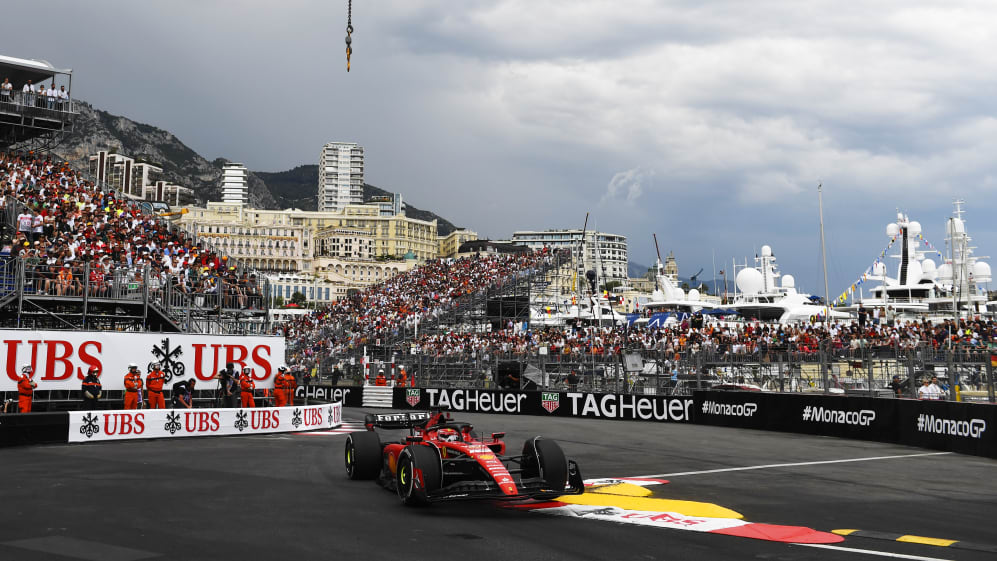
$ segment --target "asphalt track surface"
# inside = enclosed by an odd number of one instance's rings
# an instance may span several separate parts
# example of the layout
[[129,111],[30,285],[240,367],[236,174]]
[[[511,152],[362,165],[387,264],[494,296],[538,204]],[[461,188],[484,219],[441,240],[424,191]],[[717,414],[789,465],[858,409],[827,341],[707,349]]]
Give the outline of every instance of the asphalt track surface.
[[[0,498],[0,560],[75,560],[130,561],[138,559],[230,560],[283,559],[387,560],[494,559],[535,560],[766,559],[995,559],[997,554],[849,535],[832,549],[704,533],[628,525],[526,512],[482,502],[439,504],[424,508],[403,507],[395,496],[370,482],[347,481],[342,463],[343,435],[295,435],[291,434],[40,446],[0,449],[3,492]],[[879,443],[702,426],[471,414],[454,416],[474,423],[479,433],[506,431],[511,450],[519,450],[525,438],[538,434],[558,440],[569,457],[578,460],[585,478],[661,475],[671,483],[655,486],[654,496],[714,503],[740,512],[748,521],[811,527],[818,530],[851,529],[942,538],[987,545],[997,545],[993,508],[997,501],[997,461]],[[362,410],[346,408],[344,421],[362,420]],[[777,464],[799,465],[707,472]],[[815,463],[866,458],[880,459],[849,462]]]

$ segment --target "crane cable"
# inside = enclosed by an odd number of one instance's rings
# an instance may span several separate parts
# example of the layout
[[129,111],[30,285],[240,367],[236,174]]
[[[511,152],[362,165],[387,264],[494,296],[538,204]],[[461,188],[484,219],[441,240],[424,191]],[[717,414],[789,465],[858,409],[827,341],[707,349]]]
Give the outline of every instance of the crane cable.
[[351,36],[353,32],[353,28],[351,20],[352,12],[352,0],[348,0],[348,21],[346,30],[347,34],[345,39],[346,45],[347,70],[349,73],[350,67],[350,58],[352,53],[352,49],[351,45],[352,41]]

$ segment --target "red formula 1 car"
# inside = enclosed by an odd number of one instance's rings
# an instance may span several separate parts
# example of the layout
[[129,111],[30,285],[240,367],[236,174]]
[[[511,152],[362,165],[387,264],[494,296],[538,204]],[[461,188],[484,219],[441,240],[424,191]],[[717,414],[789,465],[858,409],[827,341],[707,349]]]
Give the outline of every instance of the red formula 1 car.
[[[442,412],[411,412],[407,413],[367,415],[365,419],[366,431],[354,432],[348,436],[345,447],[345,463],[348,477],[355,480],[375,479],[384,487],[395,490],[404,504],[416,505],[445,500],[476,499],[518,500],[527,499],[549,500],[562,495],[584,493],[584,487],[579,468],[573,460],[567,460],[557,442],[537,436],[525,442],[521,456],[506,456],[505,433],[493,433],[490,438],[479,438],[469,423],[457,422]],[[402,440],[383,443],[375,429],[409,429],[409,435]]]

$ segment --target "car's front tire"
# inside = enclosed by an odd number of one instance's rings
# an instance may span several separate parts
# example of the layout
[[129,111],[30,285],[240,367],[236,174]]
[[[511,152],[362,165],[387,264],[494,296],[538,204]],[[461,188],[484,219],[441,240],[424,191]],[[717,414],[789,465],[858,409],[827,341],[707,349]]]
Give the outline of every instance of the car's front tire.
[[545,489],[556,490],[557,492],[542,494],[535,497],[540,500],[551,500],[563,494],[568,480],[568,465],[566,457],[556,441],[536,437],[524,443],[523,456],[523,479],[536,478],[541,480]]
[[346,441],[344,453],[344,457],[348,478],[354,480],[369,480],[374,479],[379,475],[382,465],[382,448],[379,437],[374,431],[364,431],[349,434]]
[[403,449],[399,456],[396,469],[396,487],[399,497],[405,505],[428,505],[430,495],[442,486],[442,466],[440,457],[436,449],[425,445],[411,445]]

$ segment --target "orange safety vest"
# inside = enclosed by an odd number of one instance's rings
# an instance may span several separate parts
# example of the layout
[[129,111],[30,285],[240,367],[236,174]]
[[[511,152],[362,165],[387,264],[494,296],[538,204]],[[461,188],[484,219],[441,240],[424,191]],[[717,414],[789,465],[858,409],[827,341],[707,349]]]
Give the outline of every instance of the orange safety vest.
[[143,381],[139,373],[135,373],[130,372],[125,375],[124,380],[124,384],[127,392],[136,392],[143,387]]
[[18,381],[18,391],[19,395],[24,396],[31,396],[34,388],[36,384],[34,383],[28,375],[22,375]]
[[146,381],[146,387],[151,391],[158,392],[162,392],[165,380],[165,374],[160,370],[155,370],[150,372]]

